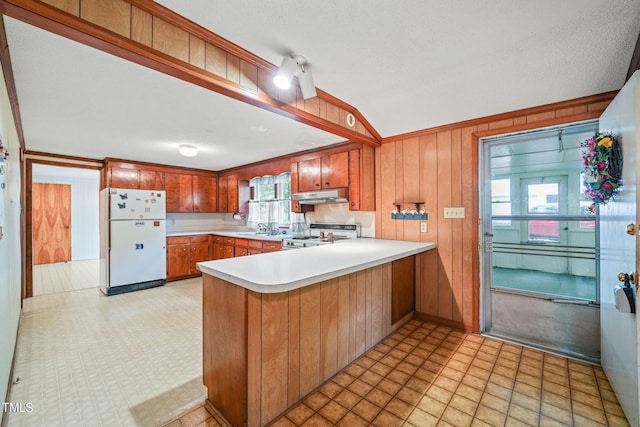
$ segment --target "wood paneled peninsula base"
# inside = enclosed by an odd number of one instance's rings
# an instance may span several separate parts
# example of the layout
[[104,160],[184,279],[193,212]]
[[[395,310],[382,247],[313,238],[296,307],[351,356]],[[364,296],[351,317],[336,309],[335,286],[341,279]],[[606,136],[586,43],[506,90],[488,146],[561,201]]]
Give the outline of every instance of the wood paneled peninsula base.
[[376,239],[358,239],[350,241],[299,250],[269,253],[251,257],[234,258],[199,263],[203,276],[203,381],[208,390],[208,401],[234,426],[264,426],[411,318],[414,306],[415,257],[433,248],[436,244]]

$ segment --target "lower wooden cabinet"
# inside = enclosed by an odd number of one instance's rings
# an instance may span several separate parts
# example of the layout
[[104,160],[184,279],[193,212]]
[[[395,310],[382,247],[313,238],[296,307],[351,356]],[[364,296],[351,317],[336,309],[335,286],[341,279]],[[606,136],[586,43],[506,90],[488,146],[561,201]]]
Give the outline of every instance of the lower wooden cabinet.
[[175,236],[167,237],[167,281],[182,279],[202,275],[197,266],[198,262],[258,254],[281,250],[281,241],[248,239],[217,235],[192,235],[190,236]]
[[197,263],[212,259],[212,250],[211,240],[209,235],[197,235],[195,236],[183,236],[167,237],[167,281],[182,279],[202,275],[197,267]]

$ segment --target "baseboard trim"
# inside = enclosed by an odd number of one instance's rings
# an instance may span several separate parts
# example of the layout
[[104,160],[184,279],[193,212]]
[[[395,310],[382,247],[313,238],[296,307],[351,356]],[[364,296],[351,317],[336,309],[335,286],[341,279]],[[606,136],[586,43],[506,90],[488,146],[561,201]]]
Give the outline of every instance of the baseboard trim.
[[455,321],[419,312],[414,312],[414,318],[418,320],[430,322],[443,325],[449,327],[467,332],[478,332],[473,330],[473,326],[466,325],[462,322]]
[[[11,394],[13,383],[14,372],[15,368],[17,351],[19,336],[19,331],[21,326],[22,308],[20,308],[19,320],[18,321],[18,326],[16,330],[15,344],[14,345],[12,361],[8,379],[7,390],[4,402],[9,402],[9,398]],[[8,419],[7,415],[8,413],[4,411],[4,407],[2,411],[2,416],[0,426],[3,427],[7,427]]]

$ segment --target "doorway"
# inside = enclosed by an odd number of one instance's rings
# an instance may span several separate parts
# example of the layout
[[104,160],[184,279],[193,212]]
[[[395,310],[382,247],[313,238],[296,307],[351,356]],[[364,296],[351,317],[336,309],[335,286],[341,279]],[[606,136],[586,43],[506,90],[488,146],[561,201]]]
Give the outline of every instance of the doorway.
[[600,359],[598,268],[598,215],[588,210],[590,203],[582,198],[582,142],[597,131],[598,122],[589,122],[509,135],[481,139],[482,227],[482,307],[481,330],[488,335],[594,362]]
[[33,296],[97,287],[99,282],[98,198],[100,181],[99,171],[91,169],[34,164],[32,168],[32,209],[31,224],[32,228]]

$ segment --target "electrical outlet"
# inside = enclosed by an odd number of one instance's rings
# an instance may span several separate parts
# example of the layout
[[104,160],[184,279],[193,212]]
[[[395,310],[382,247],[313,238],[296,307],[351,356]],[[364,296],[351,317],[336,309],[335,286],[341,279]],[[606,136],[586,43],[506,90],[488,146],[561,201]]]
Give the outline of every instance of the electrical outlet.
[[444,218],[446,218],[463,219],[465,216],[465,208],[463,207],[457,207],[453,208],[444,208]]
[[428,229],[427,224],[427,222],[421,222],[420,225],[420,232],[422,233],[426,233]]

